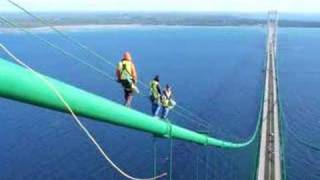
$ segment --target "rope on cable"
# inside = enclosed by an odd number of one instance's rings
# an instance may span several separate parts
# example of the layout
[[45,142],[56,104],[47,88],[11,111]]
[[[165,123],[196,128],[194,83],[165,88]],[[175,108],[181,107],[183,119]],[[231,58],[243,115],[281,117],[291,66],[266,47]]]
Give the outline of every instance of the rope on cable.
[[77,124],[90,140],[96,148],[108,163],[123,176],[129,179],[136,180],[152,180],[157,179],[163,177],[167,175],[167,173],[164,173],[154,177],[150,178],[138,178],[131,176],[118,167],[110,158],[107,154],[102,148],[93,136],[76,115],[71,107],[61,94],[56,87],[52,84],[42,75],[37,72],[31,67],[23,62],[23,61],[19,59],[4,46],[4,45],[0,44],[0,48],[12,58],[15,62],[24,67],[32,73],[44,83],[58,98],[64,105],[67,109]]
[[[104,57],[92,49],[80,42],[69,36],[65,33],[61,31],[52,25],[51,24],[51,23],[39,17],[38,17],[17,3],[11,0],[7,0],[9,3],[21,10],[31,17],[48,27],[52,30],[57,33],[64,38],[68,40],[82,49],[90,53],[91,54],[109,65],[114,68],[116,67],[112,62],[108,60]],[[176,107],[190,114],[195,117],[198,117],[194,119],[200,120],[204,122],[208,122],[209,121],[205,121],[199,117],[200,116],[194,114],[194,113],[189,110],[185,108],[180,105],[176,105]],[[144,88],[148,89],[149,87],[147,84],[141,81],[138,81],[138,83],[142,85]],[[172,111],[176,112],[178,111],[174,110]]]

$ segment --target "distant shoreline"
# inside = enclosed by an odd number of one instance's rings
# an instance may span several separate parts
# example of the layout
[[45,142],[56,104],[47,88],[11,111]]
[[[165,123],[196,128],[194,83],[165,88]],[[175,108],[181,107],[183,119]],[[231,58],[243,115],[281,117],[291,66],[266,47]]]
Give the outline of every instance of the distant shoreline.
[[[52,27],[58,28],[56,29],[64,31],[83,30],[93,30],[106,29],[110,29],[115,28],[113,29],[122,28],[136,27],[145,26],[143,25],[136,24],[128,25],[124,24],[120,25],[102,25],[88,24],[86,25],[55,25]],[[51,31],[50,27],[44,26],[41,26],[37,27],[21,27],[29,31],[36,32],[47,32]],[[5,32],[3,33],[9,32],[7,33],[14,32],[22,32],[19,28],[11,27],[0,27],[0,32]]]
[[[58,25],[52,26],[59,30],[66,31],[88,31],[95,30],[115,29],[136,28],[157,28],[166,27],[179,28],[179,27],[183,28],[190,27],[190,28],[195,27],[193,28],[202,27],[213,27],[211,28],[217,27],[215,28],[224,27],[261,27],[265,25],[250,25],[226,26],[200,26],[180,25],[153,25],[133,24],[121,24],[113,25],[115,24],[106,25],[88,24],[86,25]],[[21,27],[29,31],[42,33],[51,32],[51,31],[50,27],[44,26],[40,26],[42,27]],[[5,27],[1,28],[0,26],[0,33],[17,33],[24,32],[19,29],[20,28],[9,27]]]
[[[37,13],[37,16],[48,21],[53,25],[62,29],[71,30],[75,28],[80,28],[93,29],[111,27],[118,28],[122,27],[145,26],[186,26],[194,27],[199,26],[207,27],[246,26],[264,26],[267,22],[267,14],[241,14],[233,13],[219,14],[197,13],[166,13],[146,12],[142,13],[136,12],[108,12],[104,13]],[[320,15],[315,17],[311,16],[306,17],[297,15],[280,18],[279,25],[281,27],[309,27],[320,28]],[[43,28],[43,24],[32,18],[19,14],[10,14],[0,13],[1,16],[25,28],[32,28],[36,30]],[[5,23],[0,23],[0,28],[11,28],[11,26]]]
[[[96,31],[103,30],[118,29],[139,28],[164,28],[162,27],[169,28],[199,28],[203,27],[212,28],[218,28],[229,27],[231,28],[244,27],[251,28],[249,27],[256,28],[262,27],[266,26],[262,24],[258,25],[218,25],[214,26],[210,25],[211,26],[199,25],[155,25],[133,24],[108,24],[104,25],[98,24],[82,24],[78,25],[54,25],[53,27],[57,28],[58,30],[71,32],[74,31]],[[22,28],[27,30],[28,31],[38,33],[48,33],[53,31],[49,28],[51,27],[43,26],[39,26],[41,27],[22,27]],[[19,28],[9,27],[0,27],[0,34],[3,33],[24,33]],[[294,27],[280,27],[283,28],[320,28],[320,27],[296,27],[292,26]]]

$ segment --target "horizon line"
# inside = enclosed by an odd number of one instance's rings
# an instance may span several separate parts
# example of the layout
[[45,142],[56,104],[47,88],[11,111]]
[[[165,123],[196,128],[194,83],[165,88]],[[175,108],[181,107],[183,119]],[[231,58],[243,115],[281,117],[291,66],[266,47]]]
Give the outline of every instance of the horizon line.
[[[234,14],[238,14],[242,13],[249,14],[261,14],[268,13],[269,11],[273,11],[275,10],[262,11],[264,10],[250,11],[232,11],[222,10],[216,11],[218,10],[212,11],[192,10],[31,10],[31,12],[42,13],[109,13],[159,13],[200,13],[198,14],[204,13],[219,14],[217,13]],[[310,15],[319,14],[320,16],[320,12],[312,12],[292,11],[277,11],[278,13],[283,14],[299,14]],[[0,14],[7,13],[23,13],[22,11],[12,10],[5,10],[0,12]]]

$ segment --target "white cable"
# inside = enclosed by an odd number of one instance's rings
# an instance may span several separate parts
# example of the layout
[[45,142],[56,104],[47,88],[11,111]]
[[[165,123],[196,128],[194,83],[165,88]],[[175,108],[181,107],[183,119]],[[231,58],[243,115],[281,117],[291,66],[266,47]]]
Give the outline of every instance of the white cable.
[[139,178],[133,177],[129,175],[122,170],[113,162],[102,148],[98,143],[93,136],[88,130],[82,123],[74,112],[70,106],[56,87],[47,80],[44,76],[37,72],[32,68],[19,59],[8,50],[4,45],[0,44],[0,48],[6,53],[15,61],[19,64],[27,69],[31,72],[37,77],[44,83],[47,85],[50,90],[52,90],[59,99],[64,105],[72,116],[75,121],[79,126],[81,129],[87,136],[96,147],[102,156],[107,160],[109,164],[121,174],[127,178],[129,179],[136,180],[154,180],[163,177],[167,175],[167,173],[164,173],[154,177],[150,178]]

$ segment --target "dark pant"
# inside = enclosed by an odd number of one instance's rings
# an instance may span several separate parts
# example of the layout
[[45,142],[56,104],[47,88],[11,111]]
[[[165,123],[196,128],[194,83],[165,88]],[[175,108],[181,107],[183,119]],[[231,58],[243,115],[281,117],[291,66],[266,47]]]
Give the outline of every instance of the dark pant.
[[158,116],[159,112],[161,107],[159,102],[153,101],[152,102],[152,115],[154,116]]
[[127,80],[120,80],[120,82],[124,90],[124,98],[125,100],[124,105],[128,107],[130,107],[131,106],[132,96],[133,98],[132,94],[133,96],[132,85],[132,81],[125,79]]
[[124,102],[125,106],[130,107],[131,106],[132,96],[133,98],[132,94],[132,90],[130,90],[124,89],[124,94],[125,104]]

